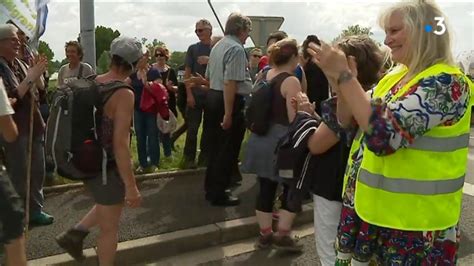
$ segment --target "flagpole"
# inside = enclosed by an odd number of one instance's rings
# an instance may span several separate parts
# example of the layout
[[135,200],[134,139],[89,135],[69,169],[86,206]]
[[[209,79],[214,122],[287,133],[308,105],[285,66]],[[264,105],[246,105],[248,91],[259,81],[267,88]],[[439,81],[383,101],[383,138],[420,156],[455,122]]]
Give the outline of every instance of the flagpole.
[[[27,238],[29,228],[30,214],[31,181],[32,155],[33,143],[34,121],[34,114],[37,110],[37,106],[35,100],[36,90],[37,92],[36,82],[28,91],[30,98],[30,104],[29,127],[29,135],[27,151],[27,157],[26,182],[25,217],[25,241]],[[31,47],[37,54],[39,42],[39,39],[45,30],[46,22],[46,18],[48,13],[47,4],[50,0],[37,0],[35,6],[37,13],[37,17],[35,30],[34,35],[30,43]]]
[[211,0],[208,0],[208,3],[218,23],[224,35],[224,31],[225,32],[223,27],[216,12],[215,11],[215,10],[211,2]]
[[84,49],[84,61],[91,65],[95,71],[96,68],[96,57],[101,55],[96,55],[95,34],[95,19],[94,4],[94,0],[80,0],[80,41],[81,45]]

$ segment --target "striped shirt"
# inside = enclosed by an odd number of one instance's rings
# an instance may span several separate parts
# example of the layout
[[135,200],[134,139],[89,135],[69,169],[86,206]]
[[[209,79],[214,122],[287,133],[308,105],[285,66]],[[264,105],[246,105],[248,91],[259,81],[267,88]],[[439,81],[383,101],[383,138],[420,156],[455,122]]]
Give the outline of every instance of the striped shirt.
[[248,59],[244,47],[237,37],[229,35],[227,35],[212,48],[208,65],[206,72],[206,76],[210,82],[210,89],[218,91],[223,91],[224,87],[224,81],[232,80],[237,82],[238,94],[242,95],[246,95],[250,93],[252,86],[252,82],[250,74]]

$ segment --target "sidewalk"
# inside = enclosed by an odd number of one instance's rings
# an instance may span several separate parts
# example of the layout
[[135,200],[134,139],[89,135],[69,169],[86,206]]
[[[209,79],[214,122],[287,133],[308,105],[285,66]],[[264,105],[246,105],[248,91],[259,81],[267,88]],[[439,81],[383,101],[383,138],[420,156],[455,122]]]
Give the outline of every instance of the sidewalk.
[[[241,206],[225,208],[211,206],[204,199],[204,195],[202,190],[204,178],[201,174],[200,176],[184,176],[143,181],[140,186],[143,198],[143,206],[137,209],[127,209],[123,212],[120,233],[120,242],[182,230],[247,217],[254,216],[254,209],[257,190],[257,184],[255,176],[244,176],[242,185],[234,191],[242,200]],[[55,255],[63,252],[54,241],[54,236],[73,225],[89,210],[93,203],[87,192],[82,189],[60,193],[47,195],[45,206],[45,211],[55,216],[55,222],[52,226],[32,228],[28,235],[28,244],[27,248],[29,260]],[[85,248],[93,247],[97,232],[93,232],[86,240]]]

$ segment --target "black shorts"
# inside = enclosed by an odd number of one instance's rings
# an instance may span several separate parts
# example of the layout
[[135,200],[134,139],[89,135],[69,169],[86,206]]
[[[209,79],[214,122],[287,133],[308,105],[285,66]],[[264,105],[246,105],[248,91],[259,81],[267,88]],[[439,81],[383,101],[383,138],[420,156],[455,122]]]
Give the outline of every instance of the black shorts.
[[12,240],[19,238],[23,234],[24,230],[24,214],[23,203],[21,199],[15,190],[3,166],[0,165],[0,230],[0,244],[8,244]]
[[88,180],[84,181],[84,183],[89,191],[90,191],[94,200],[96,204],[105,205],[115,205],[120,204],[124,202],[125,194],[125,187],[123,182],[121,178],[116,169],[112,169],[107,171],[107,182],[104,186],[103,181],[101,176]]

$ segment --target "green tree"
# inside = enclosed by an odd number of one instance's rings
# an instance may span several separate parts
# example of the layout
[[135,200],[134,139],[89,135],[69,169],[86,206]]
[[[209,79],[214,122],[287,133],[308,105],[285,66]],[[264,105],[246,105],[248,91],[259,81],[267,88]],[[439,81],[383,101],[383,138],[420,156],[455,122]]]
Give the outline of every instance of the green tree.
[[[108,51],[110,49],[110,45],[113,39],[117,38],[121,35],[120,32],[111,28],[106,27],[102,26],[97,26],[95,30],[96,50],[96,56],[101,56],[97,58],[103,57],[102,56],[104,51]],[[96,59],[97,63],[98,63],[99,59]]]
[[48,72],[50,73],[54,73],[54,67],[52,63],[52,59],[54,58],[54,53],[49,46],[49,44],[45,42],[40,40],[38,49],[38,53],[41,54],[45,55],[48,60]]
[[54,53],[49,46],[49,44],[45,42],[40,40],[38,49],[38,53],[41,54],[45,55],[47,57],[48,61],[51,61],[54,57]]
[[65,64],[68,63],[66,58],[61,61],[57,60],[53,61],[50,62],[48,66],[48,71],[50,74],[51,75],[56,72],[58,72],[60,67]]
[[373,35],[373,34],[371,31],[371,27],[361,27],[361,26],[357,24],[355,25],[348,26],[348,28],[343,30],[341,34],[334,39],[333,41],[337,40],[343,37],[357,35],[368,35],[369,37]]
[[169,61],[168,59],[168,63],[173,69],[177,69],[179,66],[183,65],[185,60],[186,52],[173,51],[171,55]]
[[99,58],[98,57],[97,70],[97,74],[102,74],[106,72],[107,71],[110,64],[110,56],[108,51],[103,51]]

